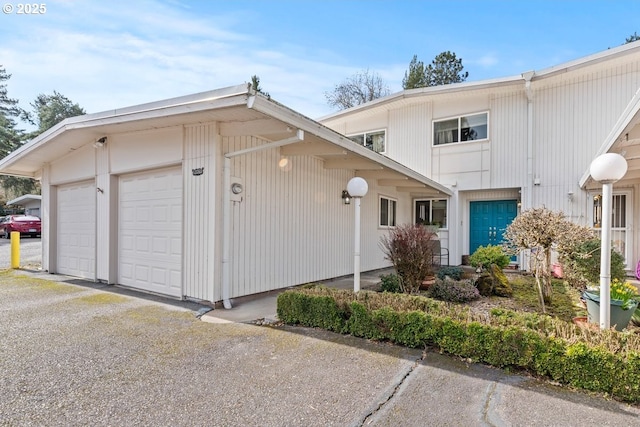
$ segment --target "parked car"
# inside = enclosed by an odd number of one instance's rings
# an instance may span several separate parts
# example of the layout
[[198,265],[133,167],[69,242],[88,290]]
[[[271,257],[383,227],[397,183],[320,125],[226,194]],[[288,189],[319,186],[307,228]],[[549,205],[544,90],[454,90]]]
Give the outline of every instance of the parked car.
[[39,217],[27,215],[10,215],[5,217],[0,223],[0,237],[6,238],[10,238],[10,233],[13,231],[18,231],[22,235],[30,235],[31,237],[35,237],[41,235],[41,220]]

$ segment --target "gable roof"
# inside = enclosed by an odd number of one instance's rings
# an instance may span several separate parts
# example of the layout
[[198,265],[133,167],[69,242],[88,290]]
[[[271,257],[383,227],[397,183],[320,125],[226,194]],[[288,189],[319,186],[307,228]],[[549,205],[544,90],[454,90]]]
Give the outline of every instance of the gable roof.
[[90,144],[108,134],[211,122],[219,122],[220,135],[253,135],[265,140],[266,144],[289,137],[296,129],[304,132],[304,140],[280,149],[291,155],[311,155],[323,160],[326,168],[334,168],[354,170],[356,175],[373,177],[379,179],[393,179],[399,191],[406,191],[417,196],[449,196],[453,194],[450,189],[384,156],[358,144],[323,125],[251,89],[250,85],[243,84],[225,88],[119,109],[69,118],[56,125],[0,160],[0,174],[38,178],[44,166],[83,146]]

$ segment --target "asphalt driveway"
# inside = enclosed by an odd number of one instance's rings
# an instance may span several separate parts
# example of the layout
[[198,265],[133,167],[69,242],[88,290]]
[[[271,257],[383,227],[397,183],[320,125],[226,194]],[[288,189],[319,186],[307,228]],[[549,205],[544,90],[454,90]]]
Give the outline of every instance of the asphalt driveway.
[[259,326],[248,323],[206,323],[196,317],[199,305],[112,292],[115,288],[81,282],[59,283],[41,279],[50,275],[4,271],[0,275],[0,425],[223,426],[345,426],[358,425],[411,426],[610,425],[623,426],[640,425],[640,409],[597,397],[566,390],[523,376],[511,375],[499,370],[473,364],[428,351],[415,350],[304,328]]

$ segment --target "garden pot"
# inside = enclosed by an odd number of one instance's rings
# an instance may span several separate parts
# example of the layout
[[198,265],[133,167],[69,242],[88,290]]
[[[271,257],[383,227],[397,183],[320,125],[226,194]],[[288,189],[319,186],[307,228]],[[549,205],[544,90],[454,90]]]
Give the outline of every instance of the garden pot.
[[[615,327],[616,331],[621,331],[627,327],[638,305],[638,302],[634,302],[628,310],[623,310],[622,307],[623,302],[619,300],[610,300],[610,325]],[[598,293],[590,292],[584,292],[583,295],[587,305],[588,318],[589,322],[599,325],[600,323],[600,298]]]
[[435,284],[435,276],[430,276],[424,279],[420,286],[420,290],[429,290],[430,287],[434,284]]

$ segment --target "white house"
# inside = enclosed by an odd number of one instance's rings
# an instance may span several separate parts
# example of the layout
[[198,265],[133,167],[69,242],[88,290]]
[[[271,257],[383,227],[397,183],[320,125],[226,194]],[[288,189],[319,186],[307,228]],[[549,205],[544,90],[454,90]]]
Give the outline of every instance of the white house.
[[589,176],[590,162],[602,152],[623,153],[630,167],[625,177],[614,185],[613,237],[631,269],[640,257],[640,232],[635,225],[640,211],[640,41],[554,67],[507,78],[403,91],[314,121],[242,85],[65,120],[0,161],[0,173],[38,178],[42,183],[43,263],[44,270],[179,297],[231,304],[232,298],[353,273],[354,205],[344,205],[341,195],[350,177],[365,177],[370,189],[362,201],[362,271],[389,266],[379,246],[380,237],[396,224],[417,222],[437,224],[443,245],[449,248],[451,264],[457,265],[480,245],[500,242],[503,230],[521,209],[543,206],[565,212],[573,221],[597,227],[600,221],[600,185]]
[[368,180],[369,193],[362,201],[362,230],[361,263],[363,271],[389,266],[377,243],[386,229],[379,227],[378,197],[387,197],[385,226],[411,221],[411,200],[425,198],[449,198],[455,192],[382,155],[378,154],[250,89],[247,84],[168,100],[68,119],[57,125],[0,161],[0,173],[40,179],[42,188],[43,253],[42,266],[46,271],[126,286],[176,297],[225,303],[230,308],[232,298],[353,273],[354,237],[354,206],[343,204],[342,193],[350,179],[357,174]]
[[36,216],[40,217],[41,199],[42,199],[41,195],[26,194],[7,202],[7,206],[20,206],[24,208],[26,215]]
[[374,149],[450,189],[453,197],[412,197],[413,220],[439,223],[441,238],[451,250],[451,264],[459,264],[480,245],[500,243],[504,229],[521,209],[543,206],[563,212],[575,222],[598,228],[601,219],[600,204],[601,185],[591,179],[589,172],[590,162],[600,154],[610,152],[623,154],[629,164],[626,177],[614,185],[613,212],[613,244],[626,256],[628,269],[633,269],[640,256],[640,185],[640,42],[635,42],[550,68],[501,79],[456,84],[403,91],[320,119],[321,123]]

